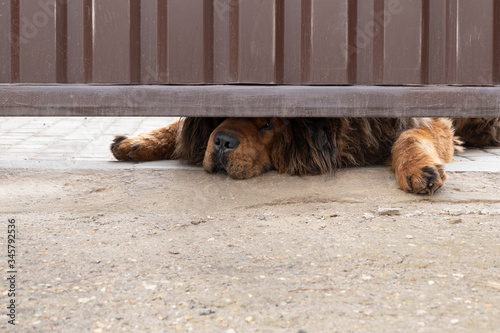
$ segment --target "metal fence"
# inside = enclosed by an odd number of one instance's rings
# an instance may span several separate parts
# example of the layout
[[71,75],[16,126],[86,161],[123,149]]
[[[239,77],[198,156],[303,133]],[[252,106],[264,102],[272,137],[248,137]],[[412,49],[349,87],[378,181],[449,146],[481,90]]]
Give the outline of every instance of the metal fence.
[[[46,84],[241,84],[318,85],[470,85],[488,86],[500,84],[500,0],[112,0],[0,0],[0,83]],[[489,114],[499,111],[492,102]],[[16,103],[3,104],[4,109]]]

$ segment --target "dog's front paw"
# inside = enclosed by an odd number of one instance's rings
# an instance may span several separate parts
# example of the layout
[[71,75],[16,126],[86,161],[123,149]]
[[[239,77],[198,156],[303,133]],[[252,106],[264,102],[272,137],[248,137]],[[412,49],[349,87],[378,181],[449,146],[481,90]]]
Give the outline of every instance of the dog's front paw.
[[110,147],[110,149],[116,159],[122,161],[134,161],[133,155],[133,151],[137,148],[138,143],[133,143],[133,141],[126,136],[122,135],[116,135]]
[[140,135],[129,138],[123,135],[117,135],[113,141],[110,148],[115,158],[121,161],[134,161],[134,162],[159,160],[163,158],[164,153],[162,148],[157,139]]
[[426,165],[422,167],[416,167],[406,170],[400,170],[397,172],[397,176],[400,186],[404,191],[416,194],[433,195],[437,190],[443,186],[447,177],[442,164],[436,164],[434,165]]

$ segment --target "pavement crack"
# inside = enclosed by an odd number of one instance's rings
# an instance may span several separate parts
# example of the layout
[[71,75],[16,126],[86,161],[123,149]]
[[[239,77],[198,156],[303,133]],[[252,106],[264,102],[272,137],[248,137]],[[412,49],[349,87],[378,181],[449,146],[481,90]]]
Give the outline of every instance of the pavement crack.
[[247,208],[245,209],[254,208],[270,207],[279,206],[283,206],[297,204],[325,203],[345,203],[349,204],[362,203],[364,200],[346,199],[341,200],[337,199],[315,198],[310,198],[306,197],[304,198],[300,198],[282,199],[276,200],[266,203],[244,206],[236,207],[239,208]]

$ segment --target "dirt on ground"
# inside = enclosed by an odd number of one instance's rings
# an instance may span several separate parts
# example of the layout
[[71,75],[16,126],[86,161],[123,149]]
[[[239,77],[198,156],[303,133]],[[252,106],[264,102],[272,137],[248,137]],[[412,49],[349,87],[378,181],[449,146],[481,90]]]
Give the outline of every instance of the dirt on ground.
[[[329,176],[293,177],[272,172],[254,179],[235,181],[221,175],[208,175],[200,169],[130,169],[68,170],[4,169],[1,176],[2,256],[7,257],[7,237],[9,220],[15,220],[15,305],[15,327],[8,323],[8,272],[0,289],[2,310],[0,326],[1,331],[32,332],[295,332],[500,332],[500,173],[450,173],[447,185],[432,197],[409,195],[398,189],[394,175],[382,167],[344,170]],[[9,269],[3,260],[4,273]]]

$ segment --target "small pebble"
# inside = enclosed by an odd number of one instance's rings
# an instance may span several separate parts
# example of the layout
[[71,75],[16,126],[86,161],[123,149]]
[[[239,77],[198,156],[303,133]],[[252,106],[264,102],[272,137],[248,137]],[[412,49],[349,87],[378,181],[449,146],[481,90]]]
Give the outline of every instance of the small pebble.
[[179,254],[179,251],[175,250],[170,250],[169,253],[175,255]]
[[411,235],[406,235],[406,238],[408,239],[412,239],[415,238]]
[[203,316],[212,314],[216,313],[216,310],[214,309],[204,309],[206,310],[201,310],[199,313],[200,316]]
[[300,329],[297,333],[306,333],[308,332],[304,329]]
[[363,217],[368,220],[372,219],[376,216],[374,214],[370,213],[366,212],[368,213],[364,213]]
[[402,208],[379,208],[378,211],[379,215],[400,215],[402,210]]
[[251,316],[247,316],[245,319],[246,322],[249,323],[253,320],[253,317]]
[[456,219],[450,220],[450,222],[448,223],[453,224],[457,224],[462,223],[462,219],[458,218],[460,219]]
[[416,313],[417,316],[423,316],[427,314],[427,311],[423,310],[417,310]]
[[451,322],[449,323],[454,324],[456,324],[460,321],[457,319],[453,319],[449,321]]
[[235,330],[231,328],[225,331],[227,332],[224,333],[235,333]]
[[78,301],[78,303],[86,303],[90,302],[91,298],[79,298]]

